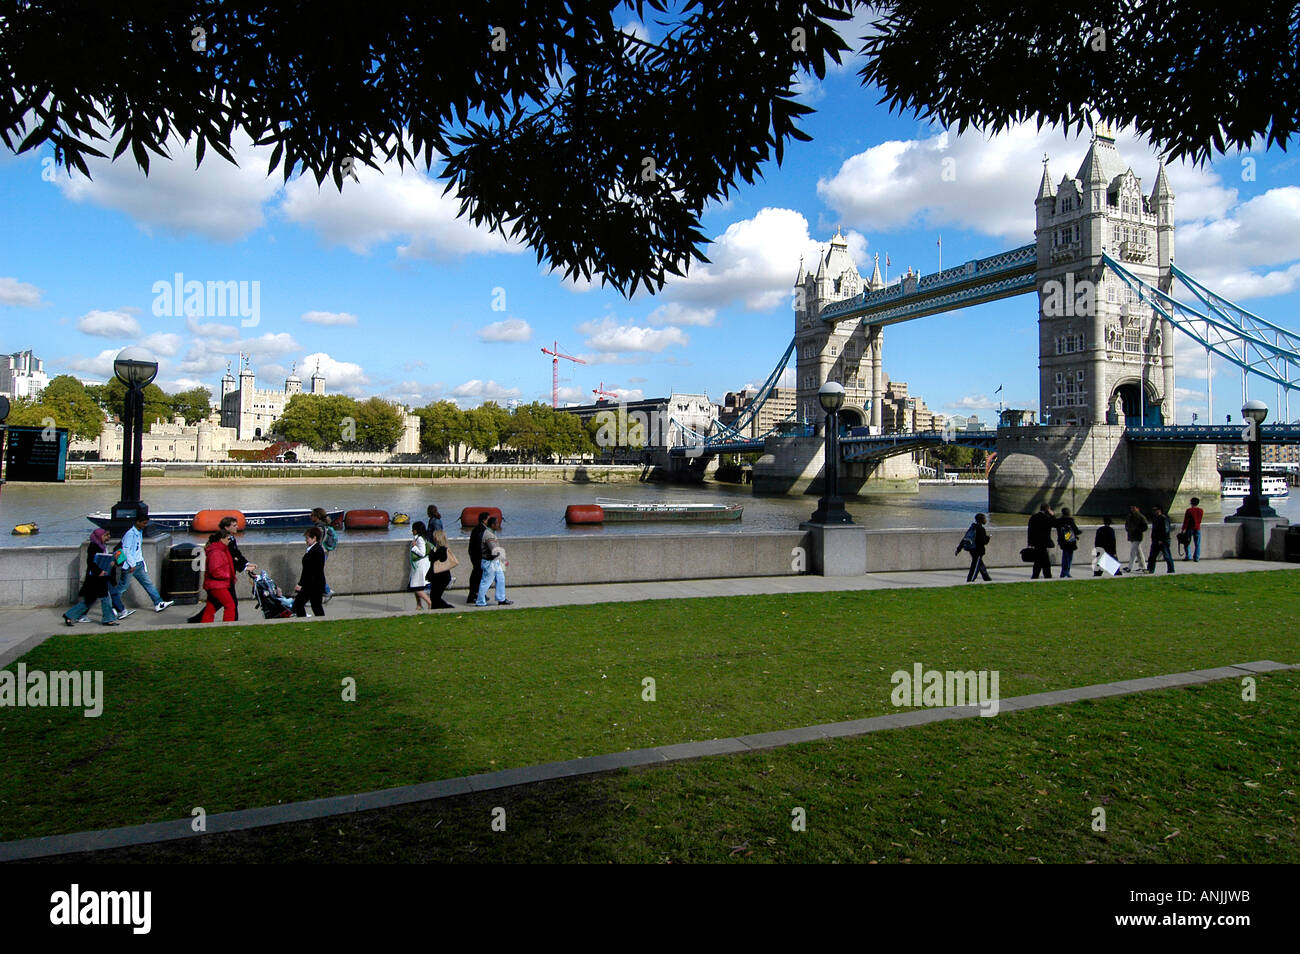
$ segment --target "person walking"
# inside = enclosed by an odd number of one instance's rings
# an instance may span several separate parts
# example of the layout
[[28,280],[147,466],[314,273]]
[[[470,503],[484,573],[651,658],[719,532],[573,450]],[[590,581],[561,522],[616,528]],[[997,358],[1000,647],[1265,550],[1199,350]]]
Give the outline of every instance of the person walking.
[[453,579],[450,566],[438,571],[437,566],[446,565],[449,559],[448,540],[443,530],[435,530],[433,534],[433,547],[430,553],[430,565],[427,576],[430,586],[429,597],[432,609],[453,608],[443,595]]
[[468,553],[471,564],[471,573],[466,604],[474,604],[480,587],[483,575],[482,541],[489,515],[487,512],[479,512],[476,526],[471,531],[468,543]]
[[[320,542],[325,561],[329,555],[338,546],[338,536],[336,530],[330,522],[326,511],[320,507],[312,509],[311,518],[315,527],[319,529],[321,533]],[[332,598],[333,592],[327,584],[324,593],[323,599],[326,603]]]
[[1112,524],[1111,516],[1104,516],[1102,526],[1097,529],[1094,540],[1093,559],[1092,569],[1094,577],[1101,576],[1103,572],[1099,564],[1099,557],[1103,552],[1118,562],[1116,537]]
[[299,617],[306,617],[306,604],[310,602],[314,617],[324,617],[323,602],[328,585],[324,574],[325,552],[321,543],[323,534],[319,526],[313,526],[304,531],[304,539],[307,544],[302,560],[302,568],[298,584],[295,587],[295,594],[292,608],[295,615]]
[[95,557],[107,553],[108,529],[97,528],[91,532],[87,552],[87,563],[85,575],[79,593],[80,601],[63,614],[64,625],[71,626],[79,622],[87,622],[89,610],[95,600],[99,600],[103,625],[115,626],[119,624],[113,605],[109,584],[109,572],[99,565]]
[[505,578],[505,550],[500,546],[497,536],[501,524],[497,517],[490,517],[482,537],[481,546],[483,574],[475,603],[476,606],[486,606],[486,595],[495,582],[496,599],[497,605],[512,605],[513,601],[506,599]]
[[1201,526],[1205,512],[1199,505],[1199,498],[1193,496],[1190,501],[1191,505],[1185,512],[1184,520],[1182,524],[1182,531],[1187,534],[1186,552],[1184,558],[1184,562],[1190,557],[1193,562],[1199,562],[1199,558],[1201,546]]
[[1148,526],[1139,509],[1136,505],[1131,505],[1129,514],[1125,522],[1126,536],[1130,547],[1129,564],[1128,573],[1142,572],[1144,560],[1142,549],[1142,542]]
[[987,517],[984,513],[977,513],[972,523],[962,540],[958,550],[965,549],[971,553],[971,563],[967,578],[968,583],[975,581],[977,575],[986,582],[992,581],[983,562],[983,558],[990,538],[985,526]]
[[443,531],[444,527],[442,518],[438,509],[434,504],[427,507],[426,536],[431,540],[432,536],[435,531]]
[[1175,573],[1175,567],[1170,548],[1171,525],[1167,516],[1159,506],[1154,506],[1152,510],[1151,533],[1151,544],[1147,567],[1148,574],[1154,574],[1156,564],[1162,555],[1167,565],[1167,573]]
[[431,597],[425,592],[429,585],[426,579],[430,567],[429,542],[425,537],[426,529],[424,522],[417,521],[412,524],[413,541],[408,554],[410,571],[408,588],[415,594],[417,609],[432,608]]
[[1042,503],[1037,513],[1030,517],[1027,529],[1028,533],[1027,546],[1034,551],[1033,569],[1031,579],[1038,579],[1041,571],[1044,579],[1051,579],[1051,563],[1048,551],[1052,546],[1052,532],[1055,525],[1055,518],[1048,503]]
[[149,576],[142,548],[144,531],[150,521],[147,513],[140,513],[131,528],[126,531],[121,541],[124,558],[122,581],[117,588],[118,597],[124,594],[133,578],[141,585],[154,606],[155,612],[161,612],[173,605],[174,601],[164,601]]
[[1060,578],[1070,578],[1073,558],[1080,538],[1080,529],[1072,517],[1069,508],[1062,506],[1061,515],[1056,522],[1057,541],[1062,551]]
[[[219,532],[229,553],[234,568],[230,588],[230,607],[228,615],[225,606],[219,602],[214,606],[213,613],[217,607],[223,608],[223,620],[239,620],[237,587],[239,576],[246,570],[255,574],[259,566],[248,561],[239,549],[236,536],[238,529],[238,519],[233,516],[226,516],[219,523]],[[204,608],[200,608],[198,612],[186,620],[190,623],[203,623]]]
[[224,534],[219,531],[211,534],[204,550],[205,566],[202,587],[207,592],[207,599],[200,617],[201,624],[214,622],[217,608],[221,607],[223,623],[237,619],[237,610],[231,594],[237,576],[234,562]]

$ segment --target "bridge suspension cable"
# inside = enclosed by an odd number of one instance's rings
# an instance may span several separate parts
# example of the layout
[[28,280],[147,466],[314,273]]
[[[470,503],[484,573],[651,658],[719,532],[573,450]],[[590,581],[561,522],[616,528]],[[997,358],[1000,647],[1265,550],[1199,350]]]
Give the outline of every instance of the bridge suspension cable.
[[1254,375],[1274,383],[1278,388],[1280,397],[1285,394],[1285,415],[1288,419],[1290,391],[1300,391],[1300,335],[1257,316],[1216,293],[1176,266],[1171,266],[1172,273],[1196,298],[1204,311],[1183,303],[1135,275],[1104,252],[1103,264],[1112,271],[1147,304],[1181,332],[1187,335],[1210,353],[1216,354],[1243,371],[1243,401],[1247,398],[1247,375]]
[[706,437],[706,443],[722,443],[744,438],[743,431],[750,426],[769,397],[787,366],[795,348],[795,341],[792,339],[775,367],[760,387],[754,399],[738,416],[730,425],[719,424],[716,432]]

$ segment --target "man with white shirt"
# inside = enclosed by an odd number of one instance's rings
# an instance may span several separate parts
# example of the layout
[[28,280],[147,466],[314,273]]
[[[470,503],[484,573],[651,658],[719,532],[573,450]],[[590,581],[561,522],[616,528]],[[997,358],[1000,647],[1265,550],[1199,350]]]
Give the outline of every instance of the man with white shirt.
[[119,596],[126,592],[132,578],[136,579],[142,586],[153,603],[156,612],[161,612],[174,603],[174,601],[164,601],[149,576],[142,549],[143,532],[149,521],[147,514],[140,514],[133,525],[123,536],[121,543],[124,559],[122,570],[122,581],[116,591]]

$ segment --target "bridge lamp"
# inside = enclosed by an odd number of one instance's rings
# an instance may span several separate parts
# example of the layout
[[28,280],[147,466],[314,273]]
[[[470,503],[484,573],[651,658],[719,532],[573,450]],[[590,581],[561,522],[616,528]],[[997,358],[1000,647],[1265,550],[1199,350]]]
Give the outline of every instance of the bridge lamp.
[[1249,465],[1249,494],[1234,516],[1240,517],[1276,517],[1276,512],[1268,504],[1262,493],[1262,438],[1261,427],[1269,412],[1268,406],[1256,398],[1246,402],[1241,409],[1243,420],[1248,422],[1245,435],[1249,437],[1248,445]]
[[139,514],[148,512],[148,508],[140,499],[143,421],[143,388],[154,380],[158,371],[158,362],[145,348],[135,346],[123,349],[117,356],[113,364],[115,376],[127,386],[123,417],[123,456],[121,482],[121,500],[112,508],[111,515],[114,531],[120,533],[131,526]]
[[811,518],[811,522],[817,524],[853,524],[852,518],[845,509],[838,490],[838,413],[845,401],[845,390],[839,382],[827,381],[818,392],[819,402],[826,413],[824,483],[824,496],[820,498],[818,507]]

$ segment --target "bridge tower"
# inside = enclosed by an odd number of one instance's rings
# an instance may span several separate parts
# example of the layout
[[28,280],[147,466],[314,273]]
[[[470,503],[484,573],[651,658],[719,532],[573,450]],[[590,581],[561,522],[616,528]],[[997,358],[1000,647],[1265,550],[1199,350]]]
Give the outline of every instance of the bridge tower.
[[817,398],[817,392],[826,381],[833,380],[843,385],[846,391],[845,405],[840,415],[846,426],[869,424],[880,427],[882,415],[883,379],[881,328],[866,328],[854,317],[833,325],[820,321],[821,310],[828,305],[860,294],[864,288],[875,290],[884,287],[877,256],[872,278],[865,283],[853,262],[845,240],[838,228],[825,253],[819,255],[815,271],[809,272],[801,261],[794,287],[796,364],[797,415],[801,421],[820,422],[824,415]]
[[1040,420],[1059,425],[1170,423],[1175,422],[1173,329],[1114,274],[1106,274],[1101,259],[1104,250],[1147,282],[1166,291],[1171,289],[1174,246],[1173,196],[1162,164],[1150,195],[1142,194],[1140,178],[1121,160],[1110,128],[1100,123],[1078,172],[1053,186],[1046,159],[1036,204],[1037,281],[1039,300],[1040,366]]

